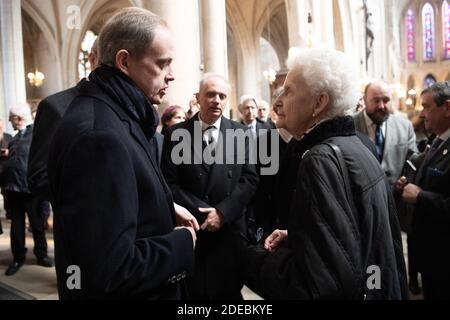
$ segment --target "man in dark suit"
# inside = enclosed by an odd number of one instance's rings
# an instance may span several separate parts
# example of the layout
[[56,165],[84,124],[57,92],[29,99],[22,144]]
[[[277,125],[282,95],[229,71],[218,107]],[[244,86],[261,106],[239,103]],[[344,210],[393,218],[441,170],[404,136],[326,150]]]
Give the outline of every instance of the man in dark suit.
[[[256,168],[259,179],[258,188],[246,212],[247,224],[247,235],[251,241],[256,242],[260,241],[263,237],[269,235],[276,227],[276,216],[274,208],[270,204],[274,186],[275,174],[267,175],[261,174],[261,170],[266,166],[261,163],[261,149],[267,150],[267,154],[279,158],[279,136],[275,129],[272,133],[269,123],[264,121],[257,116],[259,111],[256,98],[251,95],[245,95],[240,98],[238,108],[242,119],[242,123],[252,135],[254,143],[252,145],[254,154],[256,159]],[[273,138],[278,141],[277,145],[272,145]],[[266,109],[269,108],[267,104]]]
[[258,111],[257,101],[253,96],[249,95],[245,95],[240,98],[240,102],[238,106],[238,109],[241,114],[242,118],[242,124],[247,127],[251,131],[252,137],[257,138],[260,134],[260,130],[263,129],[270,130],[271,128],[270,126],[261,120],[257,117]]
[[34,253],[37,259],[37,264],[46,267],[53,267],[53,261],[47,256],[47,242],[45,236],[43,216],[34,210],[35,197],[30,193],[27,182],[27,164],[33,129],[31,111],[28,104],[10,107],[10,121],[13,128],[18,131],[9,144],[4,154],[7,158],[3,164],[2,180],[0,185],[5,192],[8,200],[9,210],[11,217],[11,248],[13,256],[13,261],[8,267],[5,273],[8,277],[14,275],[22,266],[26,259],[26,254],[27,250],[25,242],[25,220],[27,215],[33,232],[34,244]]
[[437,136],[430,149],[427,153],[412,183],[408,183],[406,177],[402,177],[397,183],[397,189],[402,192],[403,201],[414,206],[412,230],[416,238],[418,267],[422,275],[423,290],[425,299],[450,299],[450,293],[448,289],[450,285],[450,256],[448,252],[448,245],[450,241],[450,122],[450,81],[446,81],[434,85],[422,92],[422,100],[423,110],[420,116],[425,119],[425,124],[427,131],[435,133]]
[[[59,295],[63,299],[105,299],[114,298],[181,299],[183,280],[188,272],[193,269],[196,220],[191,216],[176,214],[170,190],[166,184],[157,163],[155,154],[150,148],[149,141],[154,135],[158,122],[158,116],[152,104],[160,103],[169,86],[169,82],[174,80],[172,73],[173,44],[165,22],[147,10],[132,7],[118,11],[104,26],[99,36],[99,66],[90,76],[90,81],[83,83],[79,89],[79,93],[67,110],[56,132],[51,146],[48,166],[50,190],[54,213],[55,256]],[[185,226],[175,228],[176,219]]]
[[[258,178],[253,165],[248,164],[248,148],[233,153],[234,157],[225,161],[210,161],[203,157],[193,163],[192,156],[201,153],[206,156],[210,150],[218,156],[229,141],[226,133],[241,129],[242,134],[245,127],[222,116],[230,91],[230,85],[222,76],[208,74],[201,82],[198,97],[200,112],[189,120],[171,127],[168,134],[165,138],[163,155],[162,168],[167,182],[171,188],[176,202],[185,207],[195,215],[201,225],[201,230],[198,234],[195,265],[195,275],[189,280],[189,294],[192,299],[242,299],[241,290],[243,284],[241,276],[240,264],[237,259],[230,240],[232,229],[244,230],[244,212],[256,189]],[[191,154],[191,161],[184,161],[180,164],[175,164],[175,150],[184,140],[179,143],[172,141],[178,134],[185,132],[190,138],[186,152]],[[237,163],[237,157],[245,152],[245,164]],[[228,149],[222,153],[228,157],[230,153]],[[201,150],[202,143],[202,139],[205,151]],[[196,131],[201,133],[195,135]]]
[[270,116],[271,110],[269,103],[264,100],[259,100],[258,107],[258,119],[260,120],[267,125],[271,129],[276,129],[276,125],[273,121]]

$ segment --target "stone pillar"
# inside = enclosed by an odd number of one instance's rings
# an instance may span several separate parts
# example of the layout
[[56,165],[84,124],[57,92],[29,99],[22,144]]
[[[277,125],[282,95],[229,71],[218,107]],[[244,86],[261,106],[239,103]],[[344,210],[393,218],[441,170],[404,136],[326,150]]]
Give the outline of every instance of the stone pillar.
[[203,45],[203,56],[204,72],[210,72],[219,74],[228,77],[227,39],[226,10],[225,0],[201,0],[201,14],[202,28],[201,33],[203,36],[202,47]]
[[306,47],[308,44],[308,13],[312,13],[312,8],[310,0],[285,0],[286,9],[287,13],[288,26],[289,38],[289,47]]
[[249,51],[243,52],[243,58],[238,60],[238,67],[239,87],[237,88],[238,98],[239,101],[240,96],[248,94],[253,95],[259,98],[261,89],[260,83],[262,76],[262,72],[259,63],[260,61],[259,52],[256,47],[253,47],[248,50]]
[[319,44],[324,45],[331,48],[335,48],[334,31],[334,21],[333,4],[331,0],[314,0],[313,3],[313,18],[312,25],[314,30],[314,34],[315,44]]
[[2,66],[1,74],[3,86],[2,92],[0,95],[0,117],[4,119],[8,119],[8,108],[14,104],[26,102],[26,95],[24,63],[23,50],[22,22],[21,11],[21,1],[13,0],[0,0],[0,63]]
[[170,84],[168,95],[166,98],[167,104],[178,104],[187,110],[189,105],[189,101],[193,93],[197,92],[201,74],[200,66],[201,62],[199,28],[200,27],[198,1],[196,0],[185,0],[181,1],[177,0],[148,0],[143,2],[144,7],[161,16],[167,22],[172,34],[174,45],[174,57],[173,66],[175,81]]

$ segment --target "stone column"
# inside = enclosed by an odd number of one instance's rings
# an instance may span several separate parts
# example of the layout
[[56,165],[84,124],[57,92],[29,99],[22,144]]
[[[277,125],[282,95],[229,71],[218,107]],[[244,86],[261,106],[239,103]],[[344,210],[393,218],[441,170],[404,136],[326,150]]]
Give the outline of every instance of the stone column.
[[285,0],[287,15],[288,24],[289,40],[289,47],[306,47],[308,44],[308,13],[312,13],[312,8],[310,0]]
[[319,44],[324,45],[331,48],[335,48],[334,33],[334,21],[333,4],[331,0],[314,0],[313,3],[313,20],[312,24],[314,31],[315,44]]
[[204,72],[210,72],[220,74],[228,78],[227,38],[226,11],[225,0],[201,0],[201,16],[202,26],[201,33],[203,37],[202,45],[203,47],[203,56]]
[[173,66],[175,81],[170,84],[167,98],[167,104],[178,104],[187,110],[192,94],[198,91],[198,85],[201,77],[200,60],[201,56],[199,30],[200,25],[199,20],[199,9],[197,0],[185,0],[181,1],[175,0],[148,0],[144,3],[144,7],[161,16],[167,22],[173,36],[174,48],[174,57]]
[[8,119],[8,108],[12,105],[26,102],[26,95],[24,63],[21,8],[21,1],[11,0],[0,0],[0,63],[2,66],[1,74],[3,86],[2,92],[0,95],[0,117],[4,119]]

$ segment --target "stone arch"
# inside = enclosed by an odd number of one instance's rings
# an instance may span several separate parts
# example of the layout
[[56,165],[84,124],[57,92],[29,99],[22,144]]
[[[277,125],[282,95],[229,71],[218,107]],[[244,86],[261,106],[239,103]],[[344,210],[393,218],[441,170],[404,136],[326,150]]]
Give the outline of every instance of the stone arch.
[[[227,29],[230,34],[230,39],[234,42],[235,46],[234,46],[237,58],[238,68],[237,83],[235,84],[237,89],[236,94],[237,97],[244,94],[258,94],[255,91],[257,86],[250,79],[249,73],[253,74],[253,77],[259,73],[256,67],[256,63],[253,58],[256,56],[257,42],[252,33],[248,31],[248,26],[246,23],[247,20],[242,12],[238,2],[233,0],[226,2],[227,25]],[[249,71],[244,73],[244,69]]]
[[64,59],[64,69],[69,71],[65,75],[65,86],[68,87],[75,85],[78,79],[78,73],[77,69],[78,65],[78,55],[81,42],[87,30],[93,26],[100,30],[102,21],[104,23],[115,11],[122,8],[131,6],[142,7],[142,2],[138,0],[121,0],[112,2],[107,0],[94,1],[86,0],[82,0],[80,6],[80,12],[82,24],[81,29],[73,29],[68,32],[66,44],[62,50]]
[[288,58],[289,42],[287,20],[286,7],[284,1],[273,1],[268,3],[268,4],[256,23],[256,38],[262,37],[269,43],[275,51],[277,55],[279,63],[282,69],[285,68],[285,60]]

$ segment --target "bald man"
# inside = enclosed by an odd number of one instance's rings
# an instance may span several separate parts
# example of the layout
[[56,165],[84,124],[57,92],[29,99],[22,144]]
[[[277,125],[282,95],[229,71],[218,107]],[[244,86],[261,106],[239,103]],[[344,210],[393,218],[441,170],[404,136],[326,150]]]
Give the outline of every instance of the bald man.
[[391,89],[387,83],[382,81],[377,81],[367,85],[364,96],[364,100],[366,108],[354,115],[355,126],[357,130],[369,136],[376,146],[378,155],[383,169],[388,179],[390,186],[393,188],[396,182],[400,177],[405,163],[407,159],[418,152],[414,130],[411,122],[399,116],[394,114],[392,103],[392,93]]

